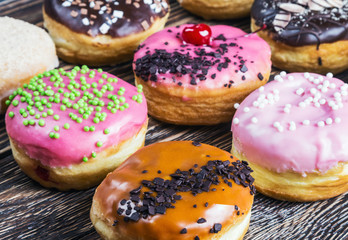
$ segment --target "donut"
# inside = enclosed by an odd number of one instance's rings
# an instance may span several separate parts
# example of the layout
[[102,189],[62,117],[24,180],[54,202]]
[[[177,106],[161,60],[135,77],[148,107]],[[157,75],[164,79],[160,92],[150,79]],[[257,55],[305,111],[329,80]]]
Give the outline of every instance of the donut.
[[45,0],[43,8],[44,25],[50,34],[56,45],[59,57],[70,63],[79,64],[85,64],[92,66],[111,65],[131,60],[135,50],[140,43],[149,36],[159,30],[163,29],[169,15],[169,5],[167,0],[146,0],[142,1],[126,0],[113,1],[105,0],[96,1],[94,0]]
[[250,28],[254,31],[261,30],[257,34],[270,44],[272,51],[272,62],[275,67],[292,72],[313,72],[322,74],[326,74],[327,72],[338,73],[348,69],[348,2],[341,0],[284,0],[255,0],[251,12],[252,19]]
[[38,75],[31,79],[29,84],[17,89],[10,97],[11,101],[5,117],[6,128],[14,158],[23,172],[43,186],[60,190],[85,189],[100,183],[108,173],[112,171],[133,153],[143,146],[147,127],[147,108],[140,84],[136,87],[100,69],[96,70],[90,69],[86,66],[81,67],[76,66],[70,72],[63,69],[55,69]]
[[96,190],[93,199],[90,215],[94,227],[103,239],[151,240],[158,239],[184,240],[188,239],[201,240],[226,239],[233,240],[242,239],[248,228],[255,189],[250,172],[252,171],[245,161],[239,161],[228,153],[215,147],[197,142],[184,141],[158,143],[142,148],[131,156],[117,169],[106,177]]
[[151,36],[140,45],[134,57],[133,67],[136,82],[144,86],[144,93],[148,102],[149,112],[153,117],[163,121],[175,124],[194,125],[209,125],[231,121],[234,111],[233,105],[237,102],[241,102],[248,94],[268,81],[271,69],[270,50],[269,45],[255,34],[248,34],[237,28],[222,25],[210,26],[203,24],[193,25],[187,24],[179,26],[167,28]]
[[8,17],[0,17],[0,30],[1,34],[0,41],[0,113],[6,113],[6,106],[5,102],[14,90],[30,80],[34,76],[47,70],[51,70],[59,65],[54,44],[47,33],[42,29],[24,21]]
[[253,0],[178,0],[181,6],[190,12],[194,14],[202,17],[207,20],[214,19],[220,20],[227,19],[231,19],[245,17],[249,15],[251,7],[253,3]]
[[239,106],[232,122],[233,142],[232,153],[236,156],[249,162],[250,166],[254,171],[255,185],[258,191],[276,199],[292,201],[313,201],[327,199],[348,191],[348,137],[344,130],[348,128],[348,85],[340,80],[332,77],[331,72],[325,76],[313,73],[294,73],[288,74],[281,72],[273,81],[250,94]]

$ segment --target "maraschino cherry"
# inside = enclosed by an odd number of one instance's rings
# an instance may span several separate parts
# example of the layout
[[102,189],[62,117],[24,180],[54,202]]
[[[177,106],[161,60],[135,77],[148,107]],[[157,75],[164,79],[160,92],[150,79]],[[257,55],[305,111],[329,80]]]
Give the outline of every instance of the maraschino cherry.
[[184,42],[189,43],[196,45],[209,45],[211,41],[212,32],[211,29],[208,25],[202,23],[200,24],[194,25],[189,27],[185,27],[183,30],[182,35]]

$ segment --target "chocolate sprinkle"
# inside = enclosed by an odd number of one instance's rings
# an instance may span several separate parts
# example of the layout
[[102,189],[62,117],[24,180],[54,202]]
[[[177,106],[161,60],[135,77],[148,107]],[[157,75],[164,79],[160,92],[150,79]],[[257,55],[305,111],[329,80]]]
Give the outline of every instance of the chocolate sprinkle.
[[207,222],[205,218],[201,218],[197,220],[197,223],[200,224]]
[[201,143],[197,142],[198,141],[193,141],[192,144],[193,145],[197,147],[202,146]]
[[183,228],[180,232],[180,234],[186,234],[187,233],[187,229],[185,228]]
[[217,223],[215,224],[214,225],[210,232],[213,233],[218,233],[220,230],[221,232],[222,226],[220,223]]
[[194,240],[199,240],[201,239],[197,236],[195,236]]
[[260,81],[261,79],[261,82],[264,78],[262,74],[261,73],[257,73],[259,74],[257,75]]
[[[194,168],[189,169],[189,171],[183,171],[178,169],[172,174],[170,174],[171,179],[167,180],[157,177],[152,180],[142,180],[141,185],[129,192],[130,197],[128,201],[124,199],[119,203],[124,206],[127,201],[127,210],[119,207],[117,211],[117,214],[124,217],[124,222],[137,222],[142,218],[146,219],[148,216],[152,216],[158,214],[165,214],[167,209],[174,208],[177,201],[182,199],[180,192],[189,192],[194,196],[201,193],[211,191],[211,186],[221,184],[222,182],[232,186],[229,180],[233,180],[237,184],[250,189],[250,194],[255,194],[256,190],[253,184],[254,180],[250,174],[252,171],[246,161],[237,161],[232,163],[228,160],[224,161],[218,160],[208,161],[207,165],[202,166],[196,172]],[[200,218],[196,223],[202,223],[206,222],[205,218]],[[145,191],[141,194],[144,187],[148,188],[151,191]],[[193,207],[197,207],[196,203]]]

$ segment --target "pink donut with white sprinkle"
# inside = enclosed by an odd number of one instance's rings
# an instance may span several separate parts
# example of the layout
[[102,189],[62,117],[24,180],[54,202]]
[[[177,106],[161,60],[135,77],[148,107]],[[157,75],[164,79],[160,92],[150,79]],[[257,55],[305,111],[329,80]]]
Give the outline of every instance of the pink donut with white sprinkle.
[[[233,142],[233,152],[242,159],[245,159],[251,163],[255,170],[256,186],[262,193],[281,199],[299,201],[310,201],[332,197],[348,190],[348,168],[347,164],[348,156],[348,136],[346,132],[348,128],[348,85],[342,81],[333,77],[330,73],[325,76],[309,73],[295,73],[287,74],[281,71],[280,75],[275,76],[275,80],[253,92],[239,105],[232,122]],[[323,191],[318,194],[320,187]]]

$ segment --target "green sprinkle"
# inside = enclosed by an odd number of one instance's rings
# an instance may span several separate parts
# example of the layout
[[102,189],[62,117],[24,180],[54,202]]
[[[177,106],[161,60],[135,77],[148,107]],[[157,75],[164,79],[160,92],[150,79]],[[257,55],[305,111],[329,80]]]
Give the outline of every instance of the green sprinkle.
[[52,109],[48,109],[47,112],[47,114],[51,116],[52,114],[53,116],[54,111]]
[[123,96],[119,98],[120,102],[124,103],[126,101],[125,96],[124,98]]
[[83,119],[81,118],[77,118],[76,121],[78,123],[82,123]]
[[12,103],[13,107],[14,105],[15,107],[19,105],[19,101],[17,100],[13,100]]
[[10,113],[8,114],[10,118],[13,118],[15,116],[14,112],[10,111],[12,112],[8,112]]
[[115,114],[117,111],[117,109],[116,108],[112,108],[111,111],[111,113]]
[[28,120],[24,120],[23,123],[24,126],[28,126],[29,122]]
[[38,125],[42,127],[45,125],[45,121],[42,119],[41,118],[38,122]]
[[55,115],[53,116],[54,120],[58,121],[60,119],[59,115]]
[[49,137],[53,139],[54,137],[54,132],[50,132],[49,135]]
[[94,126],[90,126],[89,129],[90,131],[94,132],[95,131],[95,127]]
[[102,73],[104,71],[100,68],[96,71],[98,71],[98,73]]
[[104,144],[100,141],[99,140],[96,144],[97,147],[102,147],[103,145]]
[[88,158],[87,157],[83,157],[82,161],[83,159],[83,162],[88,162]]
[[36,110],[33,109],[29,110],[29,115],[33,116],[34,114],[35,116],[35,111]]
[[60,138],[60,134],[58,133],[54,133],[54,137],[55,139],[59,139]]
[[64,125],[64,129],[69,129],[70,127],[69,123],[65,123]]
[[40,119],[41,117],[41,115],[40,114],[36,114],[35,117],[36,119]]
[[97,117],[96,116],[93,120],[94,123],[98,124],[100,121],[101,120]]
[[47,117],[47,113],[45,112],[43,112],[42,115],[43,118],[46,118]]
[[103,74],[102,77],[102,78],[106,79],[107,78],[107,74]]
[[66,106],[65,105],[61,105],[60,108],[60,110],[65,111],[66,110]]
[[56,125],[55,127],[54,125],[54,130],[58,132],[60,128],[58,128],[60,127]]
[[104,134],[109,134],[110,132],[110,130],[109,129],[105,129],[104,132]]
[[91,129],[87,126],[85,126],[84,129],[85,132],[87,132]]
[[22,115],[24,118],[28,117],[28,115],[25,111]]
[[97,158],[96,157],[97,154],[94,152],[93,151],[91,155],[93,158]]
[[35,120],[31,119],[29,121],[30,126],[31,125],[35,125]]

